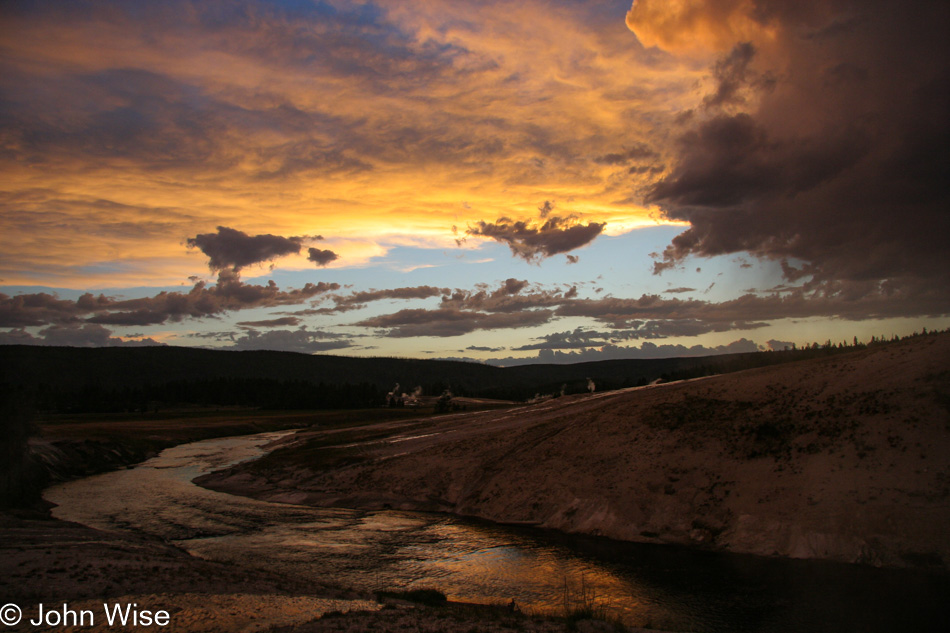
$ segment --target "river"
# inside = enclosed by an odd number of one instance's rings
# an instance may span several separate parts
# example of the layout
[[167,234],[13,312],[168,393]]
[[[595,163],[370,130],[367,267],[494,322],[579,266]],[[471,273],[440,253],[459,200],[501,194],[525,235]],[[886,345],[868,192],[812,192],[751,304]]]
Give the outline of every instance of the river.
[[544,530],[503,526],[445,515],[390,511],[371,512],[275,504],[208,490],[191,483],[194,477],[264,454],[264,446],[287,432],[202,441],[174,447],[135,467],[53,486],[43,496],[57,505],[53,516],[98,528],[139,531],[164,538],[197,556],[363,590],[436,587],[454,600],[503,603],[513,600],[524,609],[557,613],[588,599],[632,625],[698,632],[854,632],[950,630],[950,611],[945,600],[950,588],[946,576],[812,561],[796,561],[694,551],[679,547],[621,543],[604,539],[570,536]]

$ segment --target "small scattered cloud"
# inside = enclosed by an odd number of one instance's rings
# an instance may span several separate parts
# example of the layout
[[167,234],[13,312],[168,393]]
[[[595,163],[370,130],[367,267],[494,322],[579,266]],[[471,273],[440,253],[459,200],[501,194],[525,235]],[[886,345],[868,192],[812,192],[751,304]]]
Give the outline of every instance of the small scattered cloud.
[[462,335],[478,330],[491,330],[530,327],[548,322],[554,316],[551,310],[531,310],[503,313],[491,313],[449,308],[433,309],[407,309],[391,314],[372,317],[353,324],[357,326],[377,328],[379,335],[396,338],[433,336],[438,337],[449,337]]
[[469,346],[463,350],[459,350],[460,352],[469,351],[473,351],[495,353],[503,351],[507,348],[503,347],[495,347],[479,346],[473,345]]
[[349,295],[337,295],[333,297],[335,303],[333,307],[326,308],[324,313],[342,312],[364,308],[367,303],[387,299],[396,299],[400,300],[421,299],[444,295],[451,291],[447,288],[442,288],[425,285],[424,286],[402,287],[391,289],[373,290],[353,292]]
[[338,260],[340,256],[331,250],[314,248],[313,246],[308,249],[308,261],[311,261],[315,263],[319,266],[325,266],[334,261]]
[[574,215],[564,217],[551,215],[554,206],[548,201],[540,209],[540,221],[516,221],[506,217],[502,217],[493,222],[479,221],[465,231],[467,235],[489,238],[508,245],[513,255],[533,263],[557,254],[566,253],[591,243],[603,231],[607,223],[589,222],[584,224]]
[[560,305],[563,301],[576,295],[576,286],[569,289],[567,293],[557,290],[538,289],[530,292],[523,292],[528,285],[528,281],[509,278],[493,290],[486,286],[473,290],[456,289],[453,293],[443,295],[440,306],[442,309],[473,310],[492,312],[513,312]]
[[664,293],[671,294],[687,293],[691,292],[695,292],[696,290],[695,288],[685,287],[678,287],[676,288],[671,288],[663,291]]
[[252,236],[238,230],[218,225],[216,233],[200,234],[185,241],[190,248],[197,248],[209,257],[209,268],[214,271],[228,268],[237,271],[247,266],[274,260],[287,255],[299,253],[305,241],[312,239],[304,236],[285,237],[269,234],[263,234]]
[[300,319],[297,317],[289,316],[274,319],[255,321],[244,321],[236,323],[239,326],[248,328],[265,327],[274,327],[295,326],[300,324]]
[[321,331],[311,331],[304,327],[294,330],[275,330],[262,333],[252,329],[242,336],[233,338],[233,344],[227,347],[236,350],[266,350],[289,351],[310,354],[345,349],[354,345],[345,336]]

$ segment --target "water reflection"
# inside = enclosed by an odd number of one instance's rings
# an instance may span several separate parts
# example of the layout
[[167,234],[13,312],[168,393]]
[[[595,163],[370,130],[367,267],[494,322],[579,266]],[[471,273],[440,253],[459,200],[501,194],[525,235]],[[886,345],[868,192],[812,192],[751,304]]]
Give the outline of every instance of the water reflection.
[[944,596],[950,594],[947,578],[830,564],[703,553],[678,548],[625,544],[594,538],[573,537],[543,530],[515,528],[440,515],[389,511],[367,512],[273,504],[207,490],[190,483],[195,476],[262,454],[262,446],[281,436],[282,432],[248,437],[211,440],[173,448],[134,469],[104,474],[48,489],[45,498],[57,504],[55,516],[100,528],[137,530],[171,540],[198,556],[359,589],[438,587],[454,600],[506,603],[513,599],[525,609],[561,612],[565,604],[591,600],[632,625],[691,631],[839,631],[950,630]]

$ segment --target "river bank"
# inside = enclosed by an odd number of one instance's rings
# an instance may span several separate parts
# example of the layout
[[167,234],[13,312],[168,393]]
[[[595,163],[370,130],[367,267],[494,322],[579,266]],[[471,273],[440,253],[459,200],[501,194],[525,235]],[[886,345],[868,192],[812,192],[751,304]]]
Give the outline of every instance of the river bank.
[[450,512],[505,523],[537,525],[566,532],[599,535],[625,541],[680,544],[721,551],[946,571],[950,556],[950,466],[950,335],[927,336],[835,356],[657,387],[558,399],[509,411],[443,417],[401,426],[381,424],[343,432],[317,430],[299,435],[296,442],[258,461],[201,477],[197,483],[213,489],[289,503],[374,509],[389,508]]
[[[71,609],[100,611],[103,600],[168,611],[178,631],[255,631],[280,627],[288,633],[313,624],[324,614],[332,612],[335,627],[345,626],[347,630],[381,630],[397,621],[401,631],[410,620],[417,630],[470,631],[474,626],[487,631],[564,631],[564,619],[511,613],[503,607],[478,607],[451,603],[435,608],[377,599],[372,591],[347,589],[330,577],[324,582],[251,566],[194,557],[178,545],[135,529],[99,529],[50,517],[46,507],[0,510],[0,597],[4,604],[18,604],[28,617],[41,604],[68,604]],[[107,451],[118,458],[134,453],[114,452],[108,441],[91,440],[90,451],[60,454],[67,459],[78,454],[88,459],[95,449]],[[226,425],[218,421],[203,429],[181,429],[181,435],[247,428],[243,422]],[[253,423],[280,426],[301,421],[293,415]],[[367,614],[385,607],[387,611],[370,626]],[[74,463],[67,472],[81,472],[83,461]],[[158,439],[155,428],[137,430]],[[93,501],[89,506],[107,512],[105,505]],[[44,630],[21,623],[19,630]]]
[[[588,609],[636,626],[709,633],[792,633],[798,631],[848,633],[884,633],[912,623],[916,631],[945,630],[934,623],[948,615],[940,606],[949,585],[924,574],[846,565],[698,552],[677,546],[632,544],[524,527],[504,527],[483,521],[460,520],[444,514],[317,508],[264,502],[207,490],[192,483],[195,475],[258,456],[282,433],[210,440],[176,447],[137,467],[77,480],[53,487],[45,493],[59,518],[99,529],[106,540],[110,533],[132,533],[158,539],[198,558],[254,573],[263,572],[315,587],[330,583],[371,596],[380,586],[391,590],[437,587],[452,601],[507,605],[513,600],[525,613],[554,615]],[[142,594],[146,608],[195,601],[192,596],[173,594],[156,604],[151,594]],[[230,611],[245,613],[246,595],[238,584]],[[396,622],[417,616],[386,609]],[[478,612],[464,618],[497,619],[488,612]],[[440,610],[431,614],[439,621],[449,614]],[[221,594],[208,593],[217,605]],[[565,619],[545,619],[566,626]]]

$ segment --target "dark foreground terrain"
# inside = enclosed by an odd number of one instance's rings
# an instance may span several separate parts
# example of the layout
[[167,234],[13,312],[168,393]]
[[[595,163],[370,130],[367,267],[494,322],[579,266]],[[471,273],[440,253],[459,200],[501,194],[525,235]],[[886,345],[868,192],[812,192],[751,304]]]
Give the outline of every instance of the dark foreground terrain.
[[[105,628],[100,612],[103,601],[134,604],[168,610],[177,631],[207,632],[276,630],[292,633],[299,631],[528,631],[547,632],[571,630],[615,630],[614,625],[588,618],[596,614],[577,609],[570,618],[535,617],[501,607],[438,602],[426,605],[392,596],[382,597],[333,585],[300,581],[277,574],[197,558],[160,539],[128,531],[105,531],[51,518],[45,503],[24,495],[24,502],[0,511],[0,604],[17,603],[27,617],[34,617],[37,604],[68,604],[72,610],[92,609],[97,615],[96,627],[80,627],[79,631],[140,630],[135,628]],[[365,411],[308,412],[210,411],[160,415],[52,416],[31,424],[36,435],[30,441],[29,468],[40,482],[60,481],[122,467],[144,460],[167,446],[209,438],[319,425],[325,428],[347,428],[382,418],[397,421],[420,413],[384,409]],[[42,631],[24,622],[10,631]],[[6,482],[17,483],[7,461]],[[69,630],[60,626],[48,630]]]
[[565,618],[542,618],[496,606],[411,603],[194,558],[166,542],[128,532],[105,532],[50,518],[34,495],[43,484],[137,463],[170,445],[213,437],[301,427],[309,429],[266,458],[204,478],[206,486],[267,499],[343,506],[437,510],[633,541],[686,544],[692,547],[916,568],[930,574],[945,587],[950,538],[950,335],[936,335],[731,375],[611,393],[554,398],[519,408],[434,416],[408,410],[267,413],[244,410],[32,417],[22,410],[6,410],[2,481],[6,508],[0,515],[0,603],[19,603],[28,614],[37,602],[69,602],[74,609],[112,599],[167,606],[179,631],[522,631],[613,630],[620,625],[597,619],[595,610],[574,604]]

